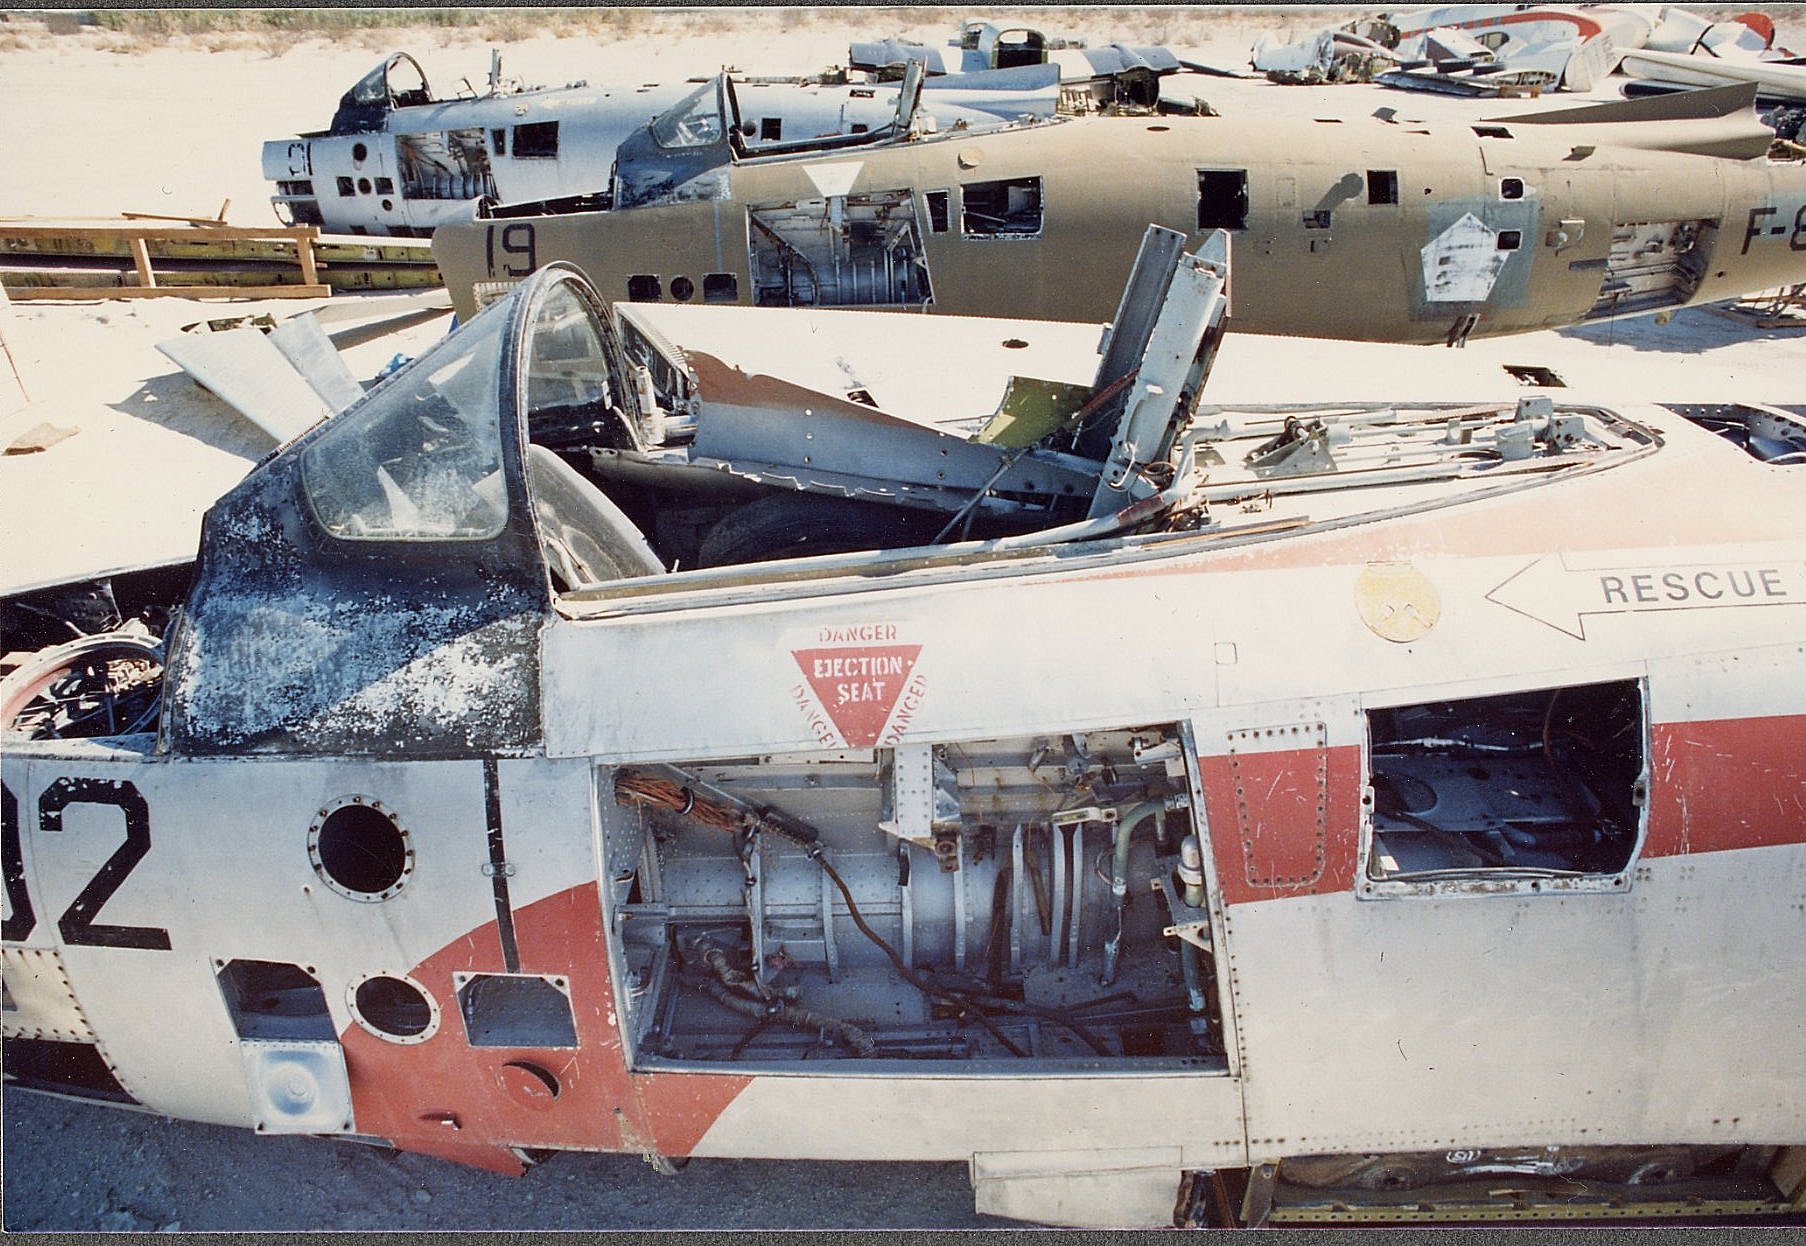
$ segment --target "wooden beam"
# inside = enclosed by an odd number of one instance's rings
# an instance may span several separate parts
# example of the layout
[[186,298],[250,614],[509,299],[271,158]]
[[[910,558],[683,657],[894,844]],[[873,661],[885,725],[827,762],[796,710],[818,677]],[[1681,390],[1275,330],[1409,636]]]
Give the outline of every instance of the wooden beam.
[[166,225],[113,225],[88,226],[18,224],[0,219],[0,237],[19,238],[57,238],[82,237],[168,241],[191,240],[214,240],[223,238],[317,240],[320,232],[317,225],[261,228],[214,225],[201,227]]
[[256,286],[66,287],[8,287],[7,294],[15,302],[50,300],[97,300],[161,296],[200,299],[324,298],[330,296],[331,288],[325,285],[284,285],[280,286]]
[[130,244],[139,286],[147,288],[155,288],[157,284],[151,265],[146,241],[142,238],[133,238]]
[[303,282],[310,285],[319,283],[312,238],[302,237],[296,240],[295,245]]

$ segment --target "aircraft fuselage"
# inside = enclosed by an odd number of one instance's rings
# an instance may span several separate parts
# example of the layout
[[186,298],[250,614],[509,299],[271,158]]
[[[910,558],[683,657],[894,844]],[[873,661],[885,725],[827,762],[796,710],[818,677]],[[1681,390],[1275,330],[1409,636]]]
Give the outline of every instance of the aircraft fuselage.
[[1091,118],[812,156],[742,158],[702,198],[603,211],[506,215],[443,226],[433,248],[455,299],[468,314],[476,282],[509,282],[556,258],[577,262],[610,299],[929,309],[954,314],[1100,320],[1108,318],[1144,228],[1154,222],[1198,238],[1214,227],[1231,231],[1235,251],[1234,322],[1240,331],[1425,343],[1526,331],[1746,294],[1806,278],[1806,166],[1595,146],[1508,125],[1437,126],[1358,121],[1289,122],[1162,117]]

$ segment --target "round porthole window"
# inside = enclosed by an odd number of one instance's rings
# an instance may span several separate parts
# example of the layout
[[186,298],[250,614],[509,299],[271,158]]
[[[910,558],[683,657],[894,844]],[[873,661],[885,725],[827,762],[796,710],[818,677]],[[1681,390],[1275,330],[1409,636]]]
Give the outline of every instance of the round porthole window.
[[692,298],[695,290],[694,283],[688,278],[681,275],[672,279],[669,286],[671,297],[676,301],[685,302]]
[[435,1034],[440,1024],[440,1009],[428,992],[411,978],[395,975],[373,974],[353,982],[349,998],[350,1010],[355,1021],[364,1029],[382,1039],[401,1044],[422,1043]]
[[329,888],[350,899],[366,902],[384,901],[399,891],[413,871],[415,860],[410,835],[381,803],[361,796],[350,796],[321,808],[308,832],[307,849],[315,873]]

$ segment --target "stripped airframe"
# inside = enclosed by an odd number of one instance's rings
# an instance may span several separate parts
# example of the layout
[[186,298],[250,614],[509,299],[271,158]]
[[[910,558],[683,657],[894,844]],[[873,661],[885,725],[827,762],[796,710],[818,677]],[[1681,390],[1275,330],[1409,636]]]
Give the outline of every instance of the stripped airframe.
[[1461,341],[1724,299],[1806,280],[1806,163],[1766,159],[1774,134],[1753,118],[1750,88],[1604,106],[1599,112],[1436,125],[1376,118],[1318,120],[1254,115],[1061,117],[978,132],[922,134],[911,129],[909,91],[885,137],[848,136],[751,152],[742,145],[737,87],[724,77],[703,86],[619,146],[611,184],[580,200],[480,206],[476,219],[440,226],[432,249],[461,312],[552,260],[576,262],[609,300],[932,310],[942,313],[1101,321],[1108,316],[1149,221],[1186,233],[1196,246],[1213,229],[1229,230],[1237,247],[1237,327],[1244,331],[1419,343]]
[[[285,222],[356,234],[429,237],[439,223],[463,218],[478,197],[508,202],[587,195],[606,184],[618,143],[693,90],[694,83],[528,86],[503,76],[499,50],[494,50],[487,82],[480,91],[467,82],[451,96],[435,93],[416,59],[403,52],[386,58],[343,94],[328,129],[263,144],[263,175],[276,185],[272,204]],[[985,22],[967,22],[954,42],[961,50],[951,73],[935,48],[893,40],[849,48],[851,72],[837,68],[807,77],[736,76],[744,106],[742,139],[751,151],[806,138],[876,132],[893,120],[905,65],[916,61],[927,90],[922,115],[942,129],[984,127],[1027,116],[1093,110],[1122,101],[1151,104],[1159,98],[1161,78],[1180,72],[1180,61],[1164,48],[1115,45],[1095,49],[1029,28],[1000,29]]]
[[[210,511],[185,609],[168,635],[106,634],[40,655],[3,685],[6,1073],[40,1089],[266,1131],[361,1138],[509,1172],[564,1148],[681,1156],[968,1160],[982,1211],[1073,1225],[1763,1213],[1806,1206],[1806,981],[1795,971],[1806,909],[1806,543],[1806,427],[1778,411],[1549,404],[1225,408],[1201,403],[1229,274],[1222,235],[1192,256],[1156,231],[1100,353],[1097,384],[978,430],[890,428],[899,470],[958,446],[1064,473],[1055,489],[984,475],[957,487],[1004,536],[668,571],[671,555],[584,472],[631,456],[680,493],[707,474],[749,487],[748,455],[706,462],[709,421],[831,438],[872,408],[768,385],[680,351],[628,360],[597,294],[565,265],[541,270],[369,395],[268,458]],[[894,489],[890,511],[946,511]]]

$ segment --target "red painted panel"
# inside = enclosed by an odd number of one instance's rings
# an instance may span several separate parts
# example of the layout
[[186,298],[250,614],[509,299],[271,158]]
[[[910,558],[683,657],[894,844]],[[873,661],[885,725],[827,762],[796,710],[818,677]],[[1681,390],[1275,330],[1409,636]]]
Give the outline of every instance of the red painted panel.
[[1652,731],[1651,800],[1645,858],[1806,842],[1806,716],[1771,717],[1655,724]]
[[1359,747],[1352,746],[1210,755],[1199,758],[1207,816],[1219,883],[1226,904],[1352,890],[1358,847],[1362,777]]
[[[668,1156],[686,1155],[750,1079],[742,1075],[704,1073],[630,1074],[618,1029],[597,888],[591,882],[514,911],[521,972],[562,976],[568,980],[579,1042],[577,1049],[472,1048],[467,1041],[452,981],[453,972],[503,973],[497,926],[493,922],[472,931],[412,969],[409,975],[433,993],[441,1010],[440,1028],[427,1041],[411,1045],[389,1042],[352,1025],[342,1035],[358,1132],[388,1139],[396,1146],[503,1171],[519,1172],[506,1147],[658,1152]],[[557,1097],[517,1066],[525,1061],[555,1078]]]

